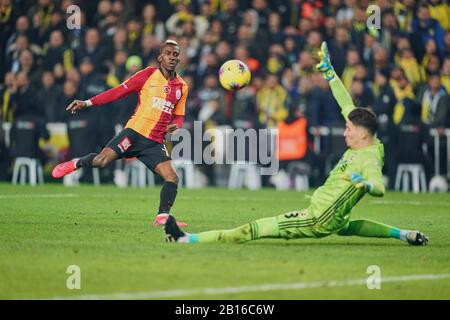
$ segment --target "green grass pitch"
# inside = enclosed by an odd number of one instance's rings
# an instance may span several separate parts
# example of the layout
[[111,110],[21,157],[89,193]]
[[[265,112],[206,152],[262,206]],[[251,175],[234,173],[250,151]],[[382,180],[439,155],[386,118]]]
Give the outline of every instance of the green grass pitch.
[[[165,243],[162,229],[151,226],[159,200],[159,188],[140,189],[86,186],[67,188],[57,185],[48,185],[41,187],[25,187],[0,184],[0,299],[83,298],[226,299],[450,299],[450,194],[405,194],[390,192],[383,198],[364,197],[353,211],[352,218],[369,218],[406,229],[419,229],[431,237],[427,247],[412,247],[399,240],[333,236],[321,239],[301,239],[295,240],[265,239],[239,245],[215,244],[188,245]],[[230,228],[261,217],[270,216],[307,207],[310,193],[280,192],[268,189],[257,191],[214,189],[194,190],[180,189],[173,212],[175,216],[189,224],[188,232]],[[71,265],[79,265],[81,290],[70,290],[65,286],[68,278],[67,268]],[[366,270],[371,265],[379,266],[381,275],[381,289],[368,290],[365,280],[371,275]],[[408,278],[413,275],[419,275],[418,279]]]

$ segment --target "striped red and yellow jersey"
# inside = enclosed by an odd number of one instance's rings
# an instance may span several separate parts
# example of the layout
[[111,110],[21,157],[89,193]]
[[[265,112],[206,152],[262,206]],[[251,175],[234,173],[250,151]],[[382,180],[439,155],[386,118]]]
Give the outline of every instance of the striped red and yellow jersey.
[[99,105],[106,104],[124,97],[133,92],[137,92],[139,100],[134,113],[127,123],[125,128],[130,128],[144,136],[159,143],[163,143],[166,132],[167,126],[172,123],[176,123],[180,129],[183,122],[186,100],[188,93],[188,87],[185,81],[178,75],[173,79],[169,80],[165,78],[159,69],[155,67],[147,67],[137,73],[120,85],[102,93],[90,99],[93,105]]

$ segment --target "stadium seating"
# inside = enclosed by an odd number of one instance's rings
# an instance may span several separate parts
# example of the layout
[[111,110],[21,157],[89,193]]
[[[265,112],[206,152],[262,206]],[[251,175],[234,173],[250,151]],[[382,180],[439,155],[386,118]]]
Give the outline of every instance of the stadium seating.
[[[427,192],[427,187],[426,183],[425,172],[422,164],[399,164],[397,168],[396,178],[395,185],[395,190],[400,191],[400,185],[403,192],[407,192],[411,190],[415,193],[423,192]],[[411,178],[411,184],[410,184],[410,176]]]
[[[44,183],[43,173],[43,169],[39,159],[26,157],[17,157],[15,160],[12,179],[12,184],[16,185],[19,179],[21,184],[26,184],[27,179],[31,186],[35,186],[37,183],[42,184]],[[28,175],[26,174],[28,169]]]
[[135,158],[131,159],[127,159],[125,162],[124,169],[125,176],[129,186],[138,187],[155,186],[155,178],[153,173],[140,161]]

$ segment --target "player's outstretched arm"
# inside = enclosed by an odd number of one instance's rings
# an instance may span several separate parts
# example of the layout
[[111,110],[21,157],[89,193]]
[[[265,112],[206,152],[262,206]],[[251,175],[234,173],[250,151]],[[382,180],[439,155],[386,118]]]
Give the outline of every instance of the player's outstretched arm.
[[333,95],[337,101],[341,109],[341,112],[344,118],[347,120],[349,114],[355,107],[352,99],[349,93],[336,73],[331,63],[326,42],[325,41],[321,43],[321,48],[318,53],[320,61],[316,66],[317,69],[323,73],[325,79],[329,82]]
[[148,78],[157,68],[146,68],[136,73],[132,77],[121,84],[120,85],[101,93],[87,100],[75,100],[65,109],[73,114],[80,110],[94,105],[94,106],[106,104],[120,99],[127,96],[133,92],[137,92],[141,89]]

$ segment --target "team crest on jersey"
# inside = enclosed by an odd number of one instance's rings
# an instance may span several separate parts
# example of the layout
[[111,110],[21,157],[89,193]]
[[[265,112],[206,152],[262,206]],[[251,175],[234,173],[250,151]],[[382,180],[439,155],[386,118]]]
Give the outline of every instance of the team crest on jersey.
[[168,94],[172,91],[171,90],[170,86],[165,85],[163,88],[163,91],[167,94]]
[[176,98],[178,101],[181,97],[181,91],[182,90],[178,89],[176,91]]

